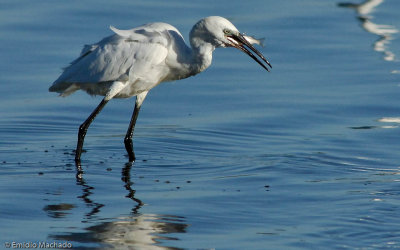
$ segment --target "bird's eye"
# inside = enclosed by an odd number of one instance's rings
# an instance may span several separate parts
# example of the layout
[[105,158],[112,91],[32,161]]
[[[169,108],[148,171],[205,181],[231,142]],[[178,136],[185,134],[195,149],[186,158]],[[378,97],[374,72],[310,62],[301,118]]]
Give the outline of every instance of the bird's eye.
[[223,31],[225,35],[229,35],[231,33],[228,29],[224,29]]

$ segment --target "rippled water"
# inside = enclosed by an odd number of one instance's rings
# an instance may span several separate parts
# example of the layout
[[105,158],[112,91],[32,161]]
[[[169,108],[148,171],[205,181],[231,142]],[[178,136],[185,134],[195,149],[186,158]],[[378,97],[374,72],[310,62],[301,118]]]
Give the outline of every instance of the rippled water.
[[[0,101],[0,242],[4,248],[11,244],[68,243],[75,248],[160,249],[168,248],[201,249],[355,248],[359,249],[400,248],[399,214],[400,210],[399,145],[400,107],[399,88],[400,57],[398,1],[392,0],[365,1],[363,5],[333,1],[255,1],[251,3],[226,1],[204,1],[200,3],[183,3],[176,1],[87,1],[83,2],[25,1],[7,1],[1,3],[0,14],[0,90],[2,94]],[[242,31],[248,34],[266,38],[266,47],[260,49],[271,61],[274,69],[269,74],[240,52],[232,49],[220,49],[215,52],[213,64],[207,71],[195,77],[172,83],[165,83],[152,90],[144,104],[138,121],[134,143],[137,160],[133,165],[128,164],[123,142],[135,99],[113,100],[96,119],[89,130],[85,143],[86,152],[82,156],[82,174],[75,168],[73,156],[78,126],[101,100],[79,92],[65,99],[46,91],[59,74],[62,67],[77,56],[83,44],[95,42],[112,33],[107,27],[129,28],[151,21],[165,21],[177,27],[186,37],[192,25],[200,18],[209,15],[227,16]]]

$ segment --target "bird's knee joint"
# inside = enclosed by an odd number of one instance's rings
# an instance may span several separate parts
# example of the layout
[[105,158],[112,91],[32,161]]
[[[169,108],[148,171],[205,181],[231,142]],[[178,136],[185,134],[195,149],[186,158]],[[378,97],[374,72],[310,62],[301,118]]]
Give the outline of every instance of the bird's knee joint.
[[87,128],[83,125],[80,126],[78,131],[79,135],[85,135],[87,131]]

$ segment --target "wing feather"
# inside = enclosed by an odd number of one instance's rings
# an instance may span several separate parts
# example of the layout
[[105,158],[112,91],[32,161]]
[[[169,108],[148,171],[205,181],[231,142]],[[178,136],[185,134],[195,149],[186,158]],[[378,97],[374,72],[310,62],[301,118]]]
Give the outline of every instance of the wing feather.
[[[79,57],[71,63],[54,83],[50,90],[62,93],[73,85],[74,92],[79,87],[84,89],[84,84],[96,84],[117,81],[134,83],[136,79],[140,79],[143,88],[150,83],[153,85],[158,84],[167,73],[167,69],[162,67],[165,62],[171,42],[167,30],[172,30],[178,32],[173,26],[161,23],[153,23],[129,30],[120,30],[111,26],[110,28],[115,34],[105,38],[98,43],[91,45],[85,45]],[[107,88],[99,88],[101,93],[96,92],[96,86],[91,86],[91,94],[96,94],[105,95],[104,90]]]

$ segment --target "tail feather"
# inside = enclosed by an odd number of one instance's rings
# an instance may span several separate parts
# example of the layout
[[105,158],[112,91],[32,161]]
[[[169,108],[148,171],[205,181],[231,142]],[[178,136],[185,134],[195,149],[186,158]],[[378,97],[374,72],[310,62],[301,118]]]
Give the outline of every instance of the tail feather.
[[56,82],[49,88],[49,92],[55,92],[60,93],[61,96],[67,96],[78,90],[79,90],[79,86],[73,83],[63,82]]

